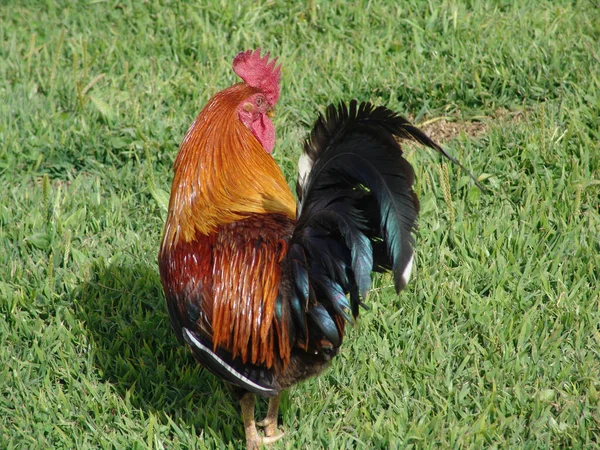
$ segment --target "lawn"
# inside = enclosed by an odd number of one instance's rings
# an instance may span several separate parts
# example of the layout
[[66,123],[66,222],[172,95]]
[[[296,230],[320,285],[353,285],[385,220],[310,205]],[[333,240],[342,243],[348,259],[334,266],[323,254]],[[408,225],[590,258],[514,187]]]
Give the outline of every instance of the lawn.
[[293,186],[300,146],[316,117],[329,103],[354,98],[386,105],[427,127],[488,189],[480,193],[466,175],[427,150],[409,145],[407,156],[416,169],[421,210],[416,273],[406,290],[396,296],[389,276],[378,277],[357,325],[349,331],[342,352],[325,375],[294,387],[283,399],[280,421],[289,434],[272,449],[467,448],[596,448],[600,440],[600,6],[597,1],[405,1],[213,2],[174,0],[95,0],[85,1],[5,0],[0,9],[0,449],[243,449],[246,443],[238,406],[220,381],[197,366],[187,350],[178,345],[170,328],[156,263],[174,157],[187,127],[211,95],[236,81],[230,62],[240,50],[259,47],[270,50],[283,63],[282,92],[275,121],[278,135],[274,156]]

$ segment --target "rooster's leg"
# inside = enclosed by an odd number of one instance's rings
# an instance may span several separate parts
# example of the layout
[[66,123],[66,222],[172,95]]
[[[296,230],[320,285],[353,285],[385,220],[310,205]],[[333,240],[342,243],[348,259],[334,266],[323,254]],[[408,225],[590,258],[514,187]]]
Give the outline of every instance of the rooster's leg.
[[266,437],[272,437],[274,441],[282,437],[283,437],[284,433],[280,433],[278,429],[278,413],[281,394],[278,394],[277,396],[270,399],[267,413],[266,418],[256,424],[264,429],[264,433]]
[[258,450],[261,444],[271,444],[283,436],[283,434],[274,436],[268,435],[262,438],[257,433],[255,420],[254,417],[254,412],[255,400],[254,395],[250,393],[246,393],[240,400],[241,407],[246,436],[247,450]]
[[254,395],[246,392],[240,400],[241,408],[243,419],[247,446],[247,450],[258,450],[260,446],[260,439],[257,432],[255,424],[254,414],[255,400]]

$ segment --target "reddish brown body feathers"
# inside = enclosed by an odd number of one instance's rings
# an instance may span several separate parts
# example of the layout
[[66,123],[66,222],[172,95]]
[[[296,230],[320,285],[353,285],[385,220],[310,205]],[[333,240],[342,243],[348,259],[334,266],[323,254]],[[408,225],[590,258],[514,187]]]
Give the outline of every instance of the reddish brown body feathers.
[[280,262],[287,250],[287,240],[281,236],[291,236],[292,220],[280,214],[266,215],[254,215],[230,224],[220,226],[210,235],[199,234],[190,243],[182,242],[174,246],[168,255],[161,257],[161,271],[166,292],[173,293],[180,317],[187,317],[190,323],[182,324],[192,329],[199,329],[211,336],[214,347],[222,347],[231,352],[233,357],[241,357],[242,361],[272,367],[277,360],[286,364],[290,355],[290,341],[286,324],[274,320],[275,301],[281,278]]
[[198,116],[188,131],[174,165],[175,172],[168,215],[159,256],[160,272],[170,309],[176,308],[180,325],[202,332],[211,339],[214,348],[221,347],[245,361],[270,367],[277,361],[288,362],[290,354],[290,345],[285,325],[274,322],[274,310],[281,273],[280,262],[285,254],[295,215],[295,202],[281,171],[248,129],[236,117],[236,106],[257,89],[241,83],[215,95]]
[[213,292],[216,298],[228,298],[227,302],[214,303],[213,322],[219,326],[213,328],[213,340],[215,344],[232,350],[233,357],[241,356],[242,360],[272,368],[276,356],[287,362],[290,355],[290,345],[285,324],[274,321],[275,303],[281,277],[280,263],[287,252],[287,240],[281,236],[291,237],[291,221],[282,215],[255,215],[248,218],[223,227],[217,235],[214,247],[214,267],[221,273],[213,273],[213,281],[218,281]]

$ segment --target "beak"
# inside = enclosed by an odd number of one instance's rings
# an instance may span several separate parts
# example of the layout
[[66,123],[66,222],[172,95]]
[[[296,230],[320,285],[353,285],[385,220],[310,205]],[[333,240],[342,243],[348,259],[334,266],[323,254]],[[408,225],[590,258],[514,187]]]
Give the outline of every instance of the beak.
[[267,116],[272,119],[275,117],[275,112],[274,108],[270,108],[266,113]]

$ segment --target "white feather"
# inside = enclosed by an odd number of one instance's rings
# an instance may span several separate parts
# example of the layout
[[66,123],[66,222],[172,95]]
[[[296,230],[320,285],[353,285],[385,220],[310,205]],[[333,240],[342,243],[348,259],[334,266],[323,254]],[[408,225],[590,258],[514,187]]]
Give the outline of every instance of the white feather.
[[303,188],[309,175],[314,163],[308,155],[307,153],[302,153],[299,159],[298,164],[298,183],[302,189]]
[[413,266],[414,260],[414,254],[413,252],[409,261],[402,274],[402,279],[405,285],[409,283],[408,282],[410,278]]
[[242,381],[247,384],[252,386],[256,389],[268,393],[272,391],[263,387],[255,383],[249,379],[245,377],[235,370],[224,361],[217,355],[195,338],[194,334],[188,329],[184,327],[183,331],[192,343],[195,346],[202,351],[209,354],[211,358],[225,369],[234,376]]

